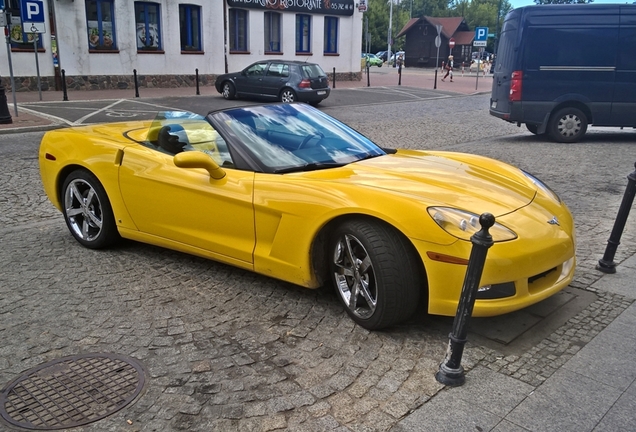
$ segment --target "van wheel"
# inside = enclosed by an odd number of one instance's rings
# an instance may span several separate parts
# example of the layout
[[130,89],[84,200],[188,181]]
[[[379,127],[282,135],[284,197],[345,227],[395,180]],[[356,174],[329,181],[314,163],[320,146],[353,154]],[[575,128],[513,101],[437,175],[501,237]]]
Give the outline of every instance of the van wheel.
[[567,107],[558,111],[551,117],[548,129],[551,138],[558,142],[570,143],[579,141],[586,132],[588,124],[585,114],[579,109],[572,107]]

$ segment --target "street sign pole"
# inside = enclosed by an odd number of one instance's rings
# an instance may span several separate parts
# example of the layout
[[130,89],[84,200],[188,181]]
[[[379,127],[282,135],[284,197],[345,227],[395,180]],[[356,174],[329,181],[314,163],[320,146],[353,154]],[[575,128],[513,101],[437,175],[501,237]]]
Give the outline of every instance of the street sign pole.
[[37,46],[37,42],[39,38],[37,33],[33,32],[32,34],[33,40],[36,67],[37,79],[37,83],[39,96],[39,100],[42,101],[41,83],[39,65],[38,51]]
[[437,35],[435,39],[435,43],[437,50],[435,69],[434,89],[438,88],[437,87],[437,76],[439,65],[439,49],[441,45],[441,38],[440,36],[442,28],[442,25],[436,25]]
[[[10,45],[10,36],[9,27],[8,24],[5,28],[5,37],[7,52],[7,56],[10,76],[10,80],[12,89],[12,96],[14,107],[15,116],[18,117],[18,113],[15,81],[13,73],[11,52]],[[11,23],[11,15],[7,13],[7,23]]]

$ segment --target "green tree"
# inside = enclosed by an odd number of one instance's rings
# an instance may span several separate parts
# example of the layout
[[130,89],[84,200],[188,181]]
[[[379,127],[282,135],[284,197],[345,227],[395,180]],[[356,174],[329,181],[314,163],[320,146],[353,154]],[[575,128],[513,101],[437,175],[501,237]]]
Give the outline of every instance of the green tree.
[[[388,36],[390,9],[390,3],[386,0],[368,0],[368,7],[365,13],[365,21],[368,21],[368,30],[370,34],[370,52],[376,52],[382,50],[386,50],[388,46]],[[410,10],[408,6],[407,0],[405,0],[400,3],[394,0],[393,7],[393,19],[392,30],[393,42],[391,50],[396,51],[403,46],[403,40],[397,40],[395,37],[409,20],[409,14]],[[365,25],[363,21],[363,36],[362,40],[363,50],[367,39],[364,37]]]

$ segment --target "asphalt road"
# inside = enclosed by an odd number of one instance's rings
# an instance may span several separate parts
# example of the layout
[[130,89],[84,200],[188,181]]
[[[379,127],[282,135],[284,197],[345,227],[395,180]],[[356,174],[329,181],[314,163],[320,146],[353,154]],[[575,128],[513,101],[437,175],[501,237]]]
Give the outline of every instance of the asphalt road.
[[[433,377],[445,352],[452,319],[419,315],[403,325],[381,332],[368,332],[352,324],[331,290],[307,290],[207,260],[132,242],[102,252],[85,249],[72,239],[59,212],[46,200],[39,180],[37,150],[42,133],[0,135],[0,263],[0,387],[30,367],[62,356],[90,352],[114,352],[134,356],[145,365],[149,381],[141,398],[133,405],[83,430],[376,430],[387,430],[443,388]],[[498,318],[475,320],[462,363],[467,370],[478,364],[501,368],[531,385],[537,385],[559,364],[589,340],[589,334],[606,325],[626,304],[621,297],[588,289],[601,275],[593,268],[604,251],[626,184],[625,176],[634,170],[636,136],[632,130],[592,129],[584,141],[576,144],[554,144],[488,115],[486,95],[432,97],[420,89],[398,99],[393,92],[352,90],[352,95],[326,100],[322,110],[344,121],[383,146],[458,151],[498,158],[532,172],[552,187],[570,207],[575,219],[578,239],[576,276],[572,287],[539,307]],[[159,108],[178,108],[203,113],[213,104],[228,103],[217,97],[212,102],[197,98],[170,98],[139,102],[78,102],[63,109],[47,103],[38,108],[74,123],[151,118]],[[616,258],[617,263],[636,252],[636,226],[632,219],[625,230]]]
[[[241,106],[264,102],[241,100],[228,101],[216,94],[210,95],[188,96],[161,98],[121,99],[54,101],[32,102],[23,107],[33,111],[48,116],[68,125],[78,125],[92,123],[151,119],[160,111],[173,110],[184,110],[204,115],[211,111],[236,106]],[[363,107],[418,101],[450,98],[457,94],[438,90],[434,91],[421,88],[392,86],[394,87],[363,87],[348,89],[338,89],[320,104],[320,108],[326,111],[341,109],[345,107],[353,109]]]

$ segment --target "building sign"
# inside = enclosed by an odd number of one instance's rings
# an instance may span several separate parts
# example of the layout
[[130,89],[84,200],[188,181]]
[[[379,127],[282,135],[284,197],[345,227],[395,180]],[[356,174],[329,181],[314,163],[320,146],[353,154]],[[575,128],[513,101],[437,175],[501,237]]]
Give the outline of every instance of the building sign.
[[297,12],[311,14],[338,15],[349,16],[353,15],[354,9],[354,0],[227,0],[228,7],[247,8],[287,12]]

